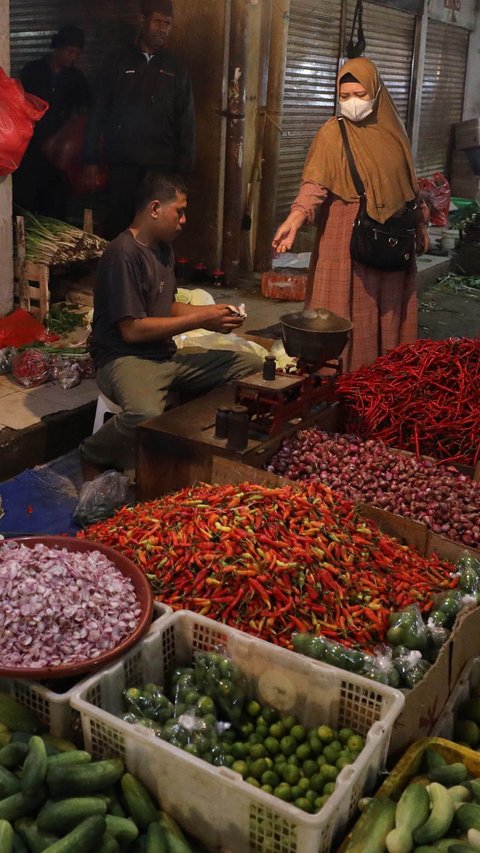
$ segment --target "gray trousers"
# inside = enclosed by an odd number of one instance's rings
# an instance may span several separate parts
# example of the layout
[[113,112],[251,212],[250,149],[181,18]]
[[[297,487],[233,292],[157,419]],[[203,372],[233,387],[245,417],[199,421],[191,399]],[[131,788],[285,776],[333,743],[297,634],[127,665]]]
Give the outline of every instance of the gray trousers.
[[262,369],[262,359],[253,354],[219,350],[199,350],[185,348],[177,352],[170,361],[158,362],[130,356],[119,358],[98,369],[96,379],[100,390],[110,399],[122,408],[122,412],[112,417],[95,433],[80,444],[80,451],[84,459],[90,462],[122,470],[133,467],[135,446],[135,427],[139,422],[159,416],[164,412],[169,391],[178,391],[192,397],[199,396],[218,386]]

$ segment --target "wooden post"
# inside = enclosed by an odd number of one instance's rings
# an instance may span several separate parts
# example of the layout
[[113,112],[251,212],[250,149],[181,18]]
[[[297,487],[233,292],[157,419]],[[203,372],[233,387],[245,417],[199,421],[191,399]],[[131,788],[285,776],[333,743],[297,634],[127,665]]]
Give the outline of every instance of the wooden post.
[[228,76],[227,125],[226,132],[223,231],[222,264],[228,282],[232,284],[237,280],[239,272],[242,214],[242,190],[245,117],[245,78],[247,59],[247,0],[232,0],[230,14],[230,30]]
[[271,269],[272,248],[275,220],[276,193],[283,99],[290,0],[280,0],[273,5],[271,39],[270,44],[266,123],[264,139],[262,177],[259,207],[261,214],[259,218],[254,259],[254,269],[261,271]]

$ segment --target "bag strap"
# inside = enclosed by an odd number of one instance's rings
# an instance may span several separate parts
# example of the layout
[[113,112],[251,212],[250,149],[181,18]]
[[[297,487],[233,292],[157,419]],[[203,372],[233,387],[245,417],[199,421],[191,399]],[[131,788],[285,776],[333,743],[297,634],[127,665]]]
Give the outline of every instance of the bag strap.
[[348,139],[343,117],[338,115],[337,118],[341,133],[349,167],[355,187],[360,197],[365,197],[365,188],[356,166]]

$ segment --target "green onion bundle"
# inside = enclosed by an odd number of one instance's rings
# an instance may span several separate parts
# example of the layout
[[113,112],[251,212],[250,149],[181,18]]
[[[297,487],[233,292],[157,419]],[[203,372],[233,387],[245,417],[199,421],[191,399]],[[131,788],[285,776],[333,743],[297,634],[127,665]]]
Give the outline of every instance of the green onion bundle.
[[23,212],[25,227],[26,260],[36,263],[41,263],[51,266],[95,258],[100,256],[108,244],[106,240],[95,235],[84,231],[68,223],[49,217]]

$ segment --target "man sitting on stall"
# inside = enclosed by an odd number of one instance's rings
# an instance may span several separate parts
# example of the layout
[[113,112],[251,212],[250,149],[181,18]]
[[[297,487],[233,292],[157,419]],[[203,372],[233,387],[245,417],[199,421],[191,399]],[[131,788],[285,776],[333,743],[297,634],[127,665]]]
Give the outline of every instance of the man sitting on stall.
[[243,318],[226,303],[196,307],[175,301],[174,256],[172,242],[186,222],[186,189],[181,179],[150,170],[146,175],[138,191],[135,216],[131,225],[109,244],[99,263],[95,288],[91,348],[97,371],[96,378],[101,391],[123,409],[80,445],[84,479],[91,479],[108,468],[123,470],[132,466],[135,427],[140,421],[161,415],[165,408],[167,395],[170,390],[188,392],[189,397],[198,396],[217,386],[262,369],[261,359],[254,355],[223,350],[188,351],[185,347],[178,352],[172,336],[199,328],[227,334],[241,327]]

